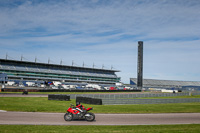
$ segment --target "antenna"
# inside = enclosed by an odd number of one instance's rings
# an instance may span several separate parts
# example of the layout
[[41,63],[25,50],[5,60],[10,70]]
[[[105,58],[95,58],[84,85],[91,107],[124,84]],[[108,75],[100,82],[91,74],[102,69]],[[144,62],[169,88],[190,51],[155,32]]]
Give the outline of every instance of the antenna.
[[10,57],[6,52],[6,60],[9,58],[14,60],[14,58]]
[[39,61],[39,57],[38,59],[36,55],[35,57],[35,63],[42,61],[40,59]]
[[83,67],[88,67],[88,65],[83,62]]
[[23,61],[23,59],[28,61],[27,57],[26,59],[22,54],[21,56],[21,61]]
[[48,58],[48,64],[50,64],[50,58]]
[[21,55],[21,62],[23,59],[23,55]]
[[102,66],[102,70],[104,67],[104,63]]
[[62,65],[62,60],[61,58],[60,65]]
[[72,60],[72,66],[80,66],[73,61],[75,60]]
[[8,58],[8,54],[6,52],[6,61]]
[[111,69],[112,71],[113,67],[111,64]]
[[35,57],[35,64],[37,61],[37,57]]
[[93,61],[93,63],[93,69],[95,66]]

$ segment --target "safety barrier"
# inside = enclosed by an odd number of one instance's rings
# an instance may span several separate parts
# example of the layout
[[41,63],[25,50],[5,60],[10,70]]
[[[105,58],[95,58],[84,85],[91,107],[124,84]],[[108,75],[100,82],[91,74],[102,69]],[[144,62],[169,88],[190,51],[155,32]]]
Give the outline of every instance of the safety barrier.
[[70,100],[70,96],[66,95],[56,94],[49,94],[48,96],[48,100],[55,100],[68,101]]
[[200,95],[200,91],[193,91],[195,92],[191,92],[191,95],[195,96],[196,95]]
[[102,105],[102,99],[91,98],[87,97],[76,97],[76,104],[78,102],[82,103],[89,104]]
[[103,106],[104,105],[110,105],[125,104],[159,104],[174,103],[185,103],[196,102],[200,102],[200,98],[178,98],[174,99],[102,99]]
[[136,94],[138,93],[130,94],[89,94],[78,94],[60,95],[48,95],[48,99],[51,100],[66,100],[68,96],[69,98],[68,100],[72,99],[76,99],[77,103],[78,102],[89,104],[98,104],[96,105],[108,104],[112,105],[113,104],[150,104],[169,103],[181,103],[196,102],[200,102],[200,98],[178,98],[160,99],[134,99],[136,98],[155,97],[166,97],[181,96],[200,95],[200,92],[184,92],[180,93],[144,93]]
[[75,98],[80,96],[83,97],[97,98],[100,99],[115,99],[130,98],[138,98],[153,97],[166,97],[181,96],[189,96],[189,92],[183,92],[185,93],[181,92],[183,93],[133,93],[119,94],[115,93],[117,94],[69,94],[71,99],[77,99]]

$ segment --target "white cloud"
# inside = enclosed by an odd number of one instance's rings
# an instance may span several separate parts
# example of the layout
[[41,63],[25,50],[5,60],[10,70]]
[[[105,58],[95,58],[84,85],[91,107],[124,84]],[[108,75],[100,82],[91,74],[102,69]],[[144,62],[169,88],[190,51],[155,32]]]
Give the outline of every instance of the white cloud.
[[[46,62],[49,57],[56,63],[59,63],[61,58],[68,65],[73,60],[81,66],[83,61],[91,66],[95,61],[97,66],[101,67],[103,63],[108,69],[112,65],[117,69],[123,71],[119,74],[123,81],[128,83],[130,77],[136,77],[137,69],[137,41],[144,40],[144,77],[149,78],[173,79],[200,80],[200,75],[195,74],[199,72],[198,66],[200,65],[198,60],[200,45],[200,29],[200,14],[199,10],[200,2],[194,0],[190,1],[184,0],[168,1],[162,0],[144,1],[120,0],[100,1],[96,0],[88,1],[74,1],[43,2],[33,1],[18,1],[14,3],[10,1],[0,2],[0,17],[0,46],[1,58],[7,52],[14,57],[23,55],[32,60],[37,56],[42,61]],[[184,75],[189,75],[188,77]]]

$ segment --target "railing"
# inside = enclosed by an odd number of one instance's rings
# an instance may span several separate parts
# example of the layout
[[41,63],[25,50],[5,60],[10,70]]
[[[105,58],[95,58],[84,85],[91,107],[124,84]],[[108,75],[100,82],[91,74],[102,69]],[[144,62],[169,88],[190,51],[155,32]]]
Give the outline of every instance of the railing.
[[102,99],[102,103],[105,105],[109,105],[124,104],[159,104],[174,103],[185,103],[200,102],[200,98],[171,98],[169,99]]
[[157,97],[168,97],[185,96],[196,95],[200,95],[200,92],[184,92],[180,93],[153,93],[129,94],[70,94],[70,98],[72,99],[76,99],[76,97],[86,97],[93,98],[102,99],[102,104],[107,105],[124,104],[152,104],[177,103],[185,103],[196,102],[200,102],[200,98],[175,98],[161,99],[155,98],[157,99],[135,99],[138,98]]
[[181,96],[189,96],[190,94],[189,92],[186,92],[182,93],[144,93],[136,94],[138,93],[130,94],[132,93],[128,94],[129,93],[125,94],[116,94],[118,93],[114,94],[70,94],[71,99],[76,99],[77,96],[89,97],[93,98],[108,99],[123,99],[124,97],[124,99],[128,98],[126,99],[133,98],[139,98],[154,97],[166,97]]

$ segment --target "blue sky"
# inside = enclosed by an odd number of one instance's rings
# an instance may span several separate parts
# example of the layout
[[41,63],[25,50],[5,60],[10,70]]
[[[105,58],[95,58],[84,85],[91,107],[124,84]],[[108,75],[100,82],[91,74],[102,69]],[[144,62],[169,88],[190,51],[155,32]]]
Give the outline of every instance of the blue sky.
[[10,59],[20,60],[22,54],[26,61],[34,61],[36,56],[39,62],[47,63],[50,57],[50,63],[57,64],[62,60],[64,65],[72,65],[72,59],[77,66],[82,66],[83,62],[88,67],[93,67],[93,62],[96,68],[101,68],[104,64],[104,69],[109,69],[113,68],[122,71],[116,74],[121,77],[123,83],[129,83],[131,78],[137,78],[137,41],[144,41],[144,64],[143,77],[150,79],[180,80],[187,81],[200,81],[200,1],[198,0],[55,0],[0,0],[0,58],[5,58],[7,52]]

